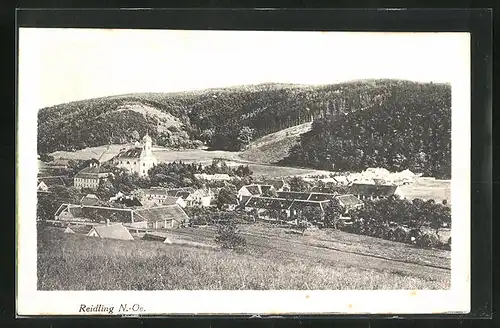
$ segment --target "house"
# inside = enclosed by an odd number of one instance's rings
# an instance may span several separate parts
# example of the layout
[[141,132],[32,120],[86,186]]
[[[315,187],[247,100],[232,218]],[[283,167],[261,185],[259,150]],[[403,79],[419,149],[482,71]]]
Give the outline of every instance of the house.
[[238,199],[240,199],[241,200],[243,196],[259,196],[274,188],[272,185],[264,184],[254,184],[250,185],[247,185],[240,188],[238,192]]
[[43,182],[45,181],[39,181],[38,185],[37,186],[37,192],[49,192],[49,187]]
[[271,185],[277,191],[290,191],[290,185],[283,179],[279,180],[275,180],[269,179],[263,182],[263,185]]
[[353,195],[349,194],[345,194],[347,195],[340,195],[335,198],[338,200],[341,207],[344,208],[345,212],[346,213],[352,210],[360,208],[364,206],[364,202],[359,199]]
[[56,211],[54,215],[54,220],[69,221],[82,221],[103,222],[107,219],[117,222],[128,223],[132,223],[137,221],[141,221],[141,217],[135,217],[134,214],[133,209],[123,208],[108,207],[93,205],[88,205],[62,204]]
[[60,186],[66,186],[65,182],[61,176],[47,176],[45,177],[39,177],[37,180],[37,191],[40,192],[50,192],[51,187]]
[[132,207],[143,206],[144,204],[134,195],[126,195],[122,192],[118,192],[115,196],[109,198],[109,201],[117,203],[122,204],[128,207]]
[[145,221],[147,221],[148,228],[156,229],[167,228],[176,228],[189,221],[189,217],[184,211],[177,203],[173,205],[161,206],[157,207],[147,208],[142,208],[134,210],[134,215],[141,218]]
[[48,162],[48,166],[52,169],[65,169],[69,168],[70,164],[70,160],[64,159],[55,159],[49,163]]
[[104,225],[95,226],[90,230],[87,236],[91,237],[95,237],[108,239],[129,240],[134,240],[128,229],[120,223],[111,224],[109,221]]
[[132,173],[136,173],[140,176],[147,176],[149,170],[157,164],[157,160],[156,156],[152,153],[152,140],[150,136],[146,134],[142,141],[142,146],[138,146],[125,150],[120,151],[120,153],[110,160],[110,161],[118,167],[123,168]]
[[295,192],[289,191],[287,192],[277,192],[277,197],[294,200],[302,200],[319,201],[330,200],[334,199],[337,195],[337,194],[328,193],[314,192]]
[[182,208],[177,204],[147,208],[120,208],[86,205],[62,204],[54,214],[56,220],[71,222],[105,222],[107,221],[123,223],[125,226],[133,228],[168,228],[177,227],[190,219]]
[[196,190],[192,193],[186,198],[187,204],[189,204],[189,206],[196,206],[207,207],[211,205],[213,198],[214,200],[214,195],[211,190],[212,189],[199,189],[197,190]]
[[169,193],[169,190],[164,188],[152,188],[148,189],[142,189],[143,196],[142,199],[142,203],[145,205],[152,205],[156,204],[157,206],[164,205],[169,205],[178,204],[184,208],[187,206],[187,201],[175,192],[176,197],[172,195],[172,192]]
[[106,180],[112,173],[108,170],[101,167],[100,165],[93,162],[94,163],[90,163],[90,166],[83,169],[75,175],[74,180],[74,186],[81,189],[85,188],[93,190],[97,190],[99,186],[101,181]]
[[400,198],[405,198],[401,191],[397,186],[393,185],[384,185],[366,184],[354,183],[349,187],[349,192],[356,197],[361,200],[374,200],[383,199],[394,195]]
[[271,197],[264,197],[244,196],[245,202],[241,204],[245,211],[252,211],[256,210],[258,214],[266,211],[273,210],[283,212],[285,212],[288,217],[296,215],[298,212],[303,210],[307,208],[316,208],[323,213],[330,200],[317,201],[313,201],[296,199],[290,199]]
[[95,205],[99,203],[99,199],[96,195],[92,194],[87,194],[86,196],[82,197],[82,199],[80,201],[81,204],[86,205]]

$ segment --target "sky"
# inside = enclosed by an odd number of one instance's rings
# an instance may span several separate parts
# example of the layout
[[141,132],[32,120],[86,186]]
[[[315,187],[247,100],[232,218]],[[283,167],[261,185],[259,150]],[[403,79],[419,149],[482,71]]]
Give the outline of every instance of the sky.
[[468,63],[469,36],[465,33],[402,33],[239,31],[126,30],[104,29],[75,29],[21,28],[19,34],[19,97],[30,97],[30,105],[40,108],[82,99],[139,92],[172,92],[249,84],[270,83],[327,84],[350,80],[370,78],[394,78],[428,82],[452,82]]

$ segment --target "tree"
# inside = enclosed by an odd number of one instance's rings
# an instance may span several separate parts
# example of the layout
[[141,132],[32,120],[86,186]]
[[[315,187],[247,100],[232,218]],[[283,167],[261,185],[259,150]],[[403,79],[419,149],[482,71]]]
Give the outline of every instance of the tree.
[[230,187],[226,186],[221,189],[220,190],[217,196],[216,202],[217,206],[218,209],[222,209],[226,204],[236,204],[237,202],[237,196]]
[[246,246],[246,241],[244,237],[239,234],[239,230],[237,226],[229,221],[225,223],[217,225],[217,234],[215,238],[216,243],[218,243],[223,249],[227,249],[234,250],[239,252],[244,250]]
[[289,181],[291,191],[302,192],[307,191],[308,187],[308,186],[307,182],[303,179],[299,177],[295,176],[290,179],[290,183]]
[[247,126],[244,126],[240,131],[237,139],[240,145],[240,149],[245,149],[249,144],[253,138],[254,134],[255,134],[255,130]]
[[328,206],[326,206],[325,212],[324,223],[325,227],[332,227],[335,229],[339,229],[338,225],[340,221],[340,219],[344,211],[339,202],[338,199],[334,198],[329,202]]
[[267,197],[277,197],[277,190],[276,192],[275,188],[269,188],[265,190],[262,194],[262,196]]
[[116,188],[113,186],[112,182],[106,179],[107,180],[101,180],[97,189],[96,194],[97,195],[99,199],[104,200],[114,196],[118,193],[117,192]]

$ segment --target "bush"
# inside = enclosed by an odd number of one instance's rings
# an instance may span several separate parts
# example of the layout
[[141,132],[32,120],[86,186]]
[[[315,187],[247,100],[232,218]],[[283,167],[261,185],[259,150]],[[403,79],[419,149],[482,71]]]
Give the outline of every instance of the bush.
[[228,249],[238,251],[243,251],[246,246],[246,241],[243,236],[238,233],[238,229],[236,225],[229,223],[225,224],[221,224],[217,226],[217,235],[214,240],[224,249]]

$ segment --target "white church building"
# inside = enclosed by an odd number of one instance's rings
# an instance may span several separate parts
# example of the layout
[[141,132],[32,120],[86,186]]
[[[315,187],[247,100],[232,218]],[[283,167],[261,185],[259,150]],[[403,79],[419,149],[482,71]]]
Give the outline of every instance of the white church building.
[[157,164],[157,160],[156,156],[152,153],[152,139],[147,133],[142,140],[142,146],[139,144],[134,147],[127,150],[122,150],[118,155],[113,158],[112,162],[117,166],[125,169],[132,173],[136,172],[140,176],[147,176],[150,169]]

